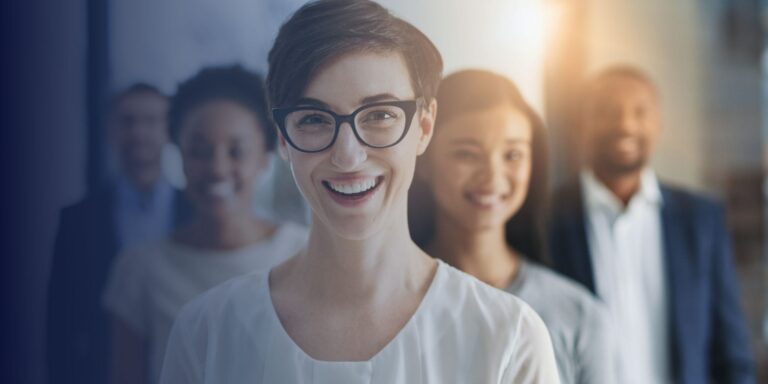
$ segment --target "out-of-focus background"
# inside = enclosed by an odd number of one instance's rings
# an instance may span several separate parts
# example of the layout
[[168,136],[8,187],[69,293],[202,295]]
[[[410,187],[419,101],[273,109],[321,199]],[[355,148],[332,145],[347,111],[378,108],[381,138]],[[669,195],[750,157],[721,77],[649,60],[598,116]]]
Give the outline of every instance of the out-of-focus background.
[[[574,107],[584,77],[612,63],[630,63],[645,69],[657,82],[660,91],[664,128],[654,163],[661,178],[720,198],[726,205],[740,279],[742,302],[746,309],[762,382],[768,381],[768,269],[765,249],[766,185],[768,125],[768,0],[422,0],[381,0],[383,4],[424,31],[443,53],[447,73],[469,67],[490,69],[509,76],[544,117],[552,134],[555,184],[572,175]],[[136,80],[154,84],[171,94],[178,83],[206,65],[236,63],[265,73],[267,54],[279,26],[303,1],[292,0],[75,0],[64,2],[34,0],[3,15],[5,39],[12,40],[4,60],[24,62],[23,73],[3,74],[24,88],[3,90],[14,95],[19,124],[2,127],[20,131],[19,155],[9,165],[21,178],[8,183],[26,199],[14,207],[24,214],[21,222],[8,221],[17,244],[5,255],[12,284],[5,293],[14,296],[3,317],[19,327],[6,344],[13,354],[8,366],[17,382],[44,383],[45,294],[58,209],[74,202],[115,172],[107,147],[104,117],[107,96]],[[169,148],[165,168],[170,179],[181,185],[178,155]],[[281,172],[276,159],[273,172]]]

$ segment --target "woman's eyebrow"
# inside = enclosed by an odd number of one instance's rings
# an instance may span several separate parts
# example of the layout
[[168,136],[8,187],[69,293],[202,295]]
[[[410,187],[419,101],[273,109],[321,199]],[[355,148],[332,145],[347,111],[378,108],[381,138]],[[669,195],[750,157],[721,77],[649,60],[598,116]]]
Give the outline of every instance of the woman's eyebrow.
[[360,100],[361,105],[385,101],[399,100],[401,99],[389,93],[381,93],[374,95],[365,97]]
[[[400,100],[400,98],[390,93],[382,93],[374,95],[363,97],[358,104],[362,105],[384,101],[394,101]],[[321,108],[326,109],[331,109],[328,104],[320,100],[314,98],[308,97],[301,97],[296,101],[295,105],[300,106],[309,106]]]
[[312,98],[308,97],[302,97],[297,100],[295,104],[299,106],[310,106],[317,107],[325,109],[330,109],[329,105],[324,102],[317,99]]
[[[470,146],[481,147],[482,143],[474,139],[466,138],[453,139],[455,140],[450,141],[450,144],[455,145],[465,145]],[[526,139],[509,139],[505,141],[505,144],[510,145],[529,144],[533,141]]]
[[450,142],[451,144],[458,145],[460,145],[481,146],[481,144],[477,141],[473,139],[463,138],[458,138],[460,139],[455,139]]

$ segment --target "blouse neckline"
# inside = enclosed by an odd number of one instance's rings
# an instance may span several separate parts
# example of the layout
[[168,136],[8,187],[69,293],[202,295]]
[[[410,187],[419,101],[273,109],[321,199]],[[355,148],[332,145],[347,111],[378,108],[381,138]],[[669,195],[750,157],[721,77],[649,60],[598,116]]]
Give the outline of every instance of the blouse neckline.
[[422,313],[427,310],[433,300],[432,297],[436,295],[435,292],[440,290],[439,286],[443,279],[444,271],[447,267],[443,261],[436,259],[438,264],[427,291],[416,309],[406,323],[386,345],[378,351],[368,360],[351,361],[343,360],[322,360],[314,358],[304,351],[293,339],[288,333],[280,320],[271,297],[271,292],[269,284],[269,277],[271,270],[266,273],[262,283],[262,292],[266,292],[267,309],[268,315],[275,324],[278,329],[278,337],[288,343],[292,349],[296,350],[303,358],[315,364],[324,365],[343,365],[348,366],[365,365],[369,365],[394,345],[409,329],[414,327]]

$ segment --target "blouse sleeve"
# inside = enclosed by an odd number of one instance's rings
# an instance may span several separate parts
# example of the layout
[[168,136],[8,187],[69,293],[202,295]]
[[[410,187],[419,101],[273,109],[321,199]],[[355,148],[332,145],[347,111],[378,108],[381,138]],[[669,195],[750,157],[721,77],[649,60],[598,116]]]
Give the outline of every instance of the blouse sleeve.
[[515,334],[515,338],[507,365],[503,372],[501,383],[508,384],[560,384],[552,343],[547,328],[543,322],[534,311],[526,306],[522,314]]
[[116,318],[122,321],[133,330],[141,335],[147,335],[148,329],[146,318],[148,311],[146,275],[147,267],[144,262],[149,259],[143,255],[150,250],[134,249],[121,254],[114,262],[102,298],[102,303],[105,309]]
[[195,318],[193,308],[187,304],[178,316],[172,328],[169,338],[160,377],[159,384],[175,384],[180,383],[195,384],[204,382],[202,366],[204,362],[201,356],[204,352],[204,346],[199,345],[201,333],[196,326],[199,322]]

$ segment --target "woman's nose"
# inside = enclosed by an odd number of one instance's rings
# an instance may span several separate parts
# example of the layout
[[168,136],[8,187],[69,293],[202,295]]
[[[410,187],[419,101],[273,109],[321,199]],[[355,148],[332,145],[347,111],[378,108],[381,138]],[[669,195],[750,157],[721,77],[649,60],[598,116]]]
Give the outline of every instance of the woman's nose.
[[343,123],[340,127],[337,139],[331,149],[331,163],[343,171],[353,171],[368,158],[365,145],[358,140],[352,129],[351,125],[347,123]]
[[224,151],[219,150],[214,152],[208,161],[208,170],[211,175],[220,178],[225,177],[230,172],[231,166],[231,161],[228,156],[228,154]]
[[503,159],[491,156],[488,156],[482,163],[479,170],[480,176],[480,181],[487,189],[491,190],[504,189],[504,184],[507,180],[506,175],[506,167]]

